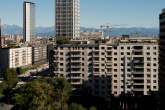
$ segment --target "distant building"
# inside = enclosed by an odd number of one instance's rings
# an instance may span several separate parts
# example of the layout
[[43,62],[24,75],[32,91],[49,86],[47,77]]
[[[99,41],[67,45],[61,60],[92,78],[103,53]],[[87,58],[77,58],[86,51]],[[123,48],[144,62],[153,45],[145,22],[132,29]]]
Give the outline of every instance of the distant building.
[[24,2],[23,13],[23,32],[24,42],[34,42],[35,40],[35,4],[31,2]]
[[160,82],[160,91],[161,105],[161,110],[164,110],[165,106],[164,108],[165,104],[165,9],[163,9],[162,13],[161,13],[159,18],[160,20],[160,36],[159,45],[160,49],[159,60],[160,68],[159,72],[160,78],[159,76],[160,80],[159,78]]
[[22,47],[18,48],[8,48],[0,49],[0,69],[3,71],[9,68],[14,68],[28,66],[32,64],[32,47]]
[[79,22],[79,19],[80,15],[79,17],[80,9],[78,8],[80,8],[79,4],[80,0],[55,0],[55,21],[56,37],[59,38],[66,38],[70,39],[80,37],[80,33],[79,31],[80,29],[79,24],[80,26]]
[[36,46],[32,47],[32,62],[33,66],[35,64],[43,64],[47,63],[47,46]]
[[104,37],[103,32],[97,31],[84,31],[80,33],[81,39],[92,39],[103,38]]
[[74,89],[77,90],[86,88],[90,91],[93,96],[99,96],[107,98],[111,93],[118,97],[122,93],[129,93],[133,94],[150,95],[149,91],[159,91],[158,84],[158,67],[159,69],[158,60],[158,43],[157,39],[152,38],[148,37],[137,37],[133,38],[131,37],[126,39],[122,38],[118,38],[114,39],[115,38],[105,39],[81,40],[73,40],[68,44],[56,44],[54,50],[55,51],[51,51],[50,65],[50,73],[58,77],[63,76],[67,78],[72,84]]

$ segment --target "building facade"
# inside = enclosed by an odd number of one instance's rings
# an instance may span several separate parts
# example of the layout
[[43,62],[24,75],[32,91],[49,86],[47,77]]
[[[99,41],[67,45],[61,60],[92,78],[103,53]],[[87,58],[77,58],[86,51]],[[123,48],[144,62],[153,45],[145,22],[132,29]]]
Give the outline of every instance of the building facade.
[[0,49],[0,67],[2,71],[7,69],[10,68],[16,68],[21,67],[28,66],[32,64],[32,48],[30,47],[22,47],[20,48],[8,48]]
[[32,62],[33,66],[35,64],[43,64],[47,63],[47,46],[36,46],[32,47]]
[[23,7],[23,32],[24,42],[34,42],[35,40],[35,4],[31,2],[24,2]]
[[2,40],[1,36],[2,38],[1,33],[1,24],[2,26],[1,21],[1,17],[0,20],[0,49],[2,47],[2,43],[1,38]]
[[103,39],[87,41],[74,41],[76,42],[71,41],[70,44],[56,45],[54,50],[50,59],[50,73],[56,76],[61,76],[65,77],[70,81],[73,86],[73,88],[77,90],[77,89],[88,88],[88,89],[92,95],[97,96],[106,97],[112,95],[118,96],[122,93],[130,93],[134,95],[138,94],[145,95],[149,95],[149,91],[158,91],[158,45],[157,40],[148,38],[137,38],[131,39],[131,38],[123,40],[119,38],[119,39]]
[[56,37],[59,38],[66,38],[70,39],[79,37],[80,36],[79,27],[80,29],[79,24],[80,26],[79,21],[80,17],[79,15],[80,11],[79,13],[80,8],[79,3],[80,5],[79,1],[80,2],[79,0],[55,0],[55,23]]
[[160,49],[159,60],[160,68],[159,72],[160,78],[159,76],[160,84],[160,92],[161,106],[161,110],[163,110],[165,103],[165,93],[164,95],[165,91],[165,84],[164,86],[165,82],[165,65],[164,67],[165,63],[165,58],[164,60],[165,56],[165,9],[163,9],[163,10],[159,17],[160,19],[160,36],[159,45]]

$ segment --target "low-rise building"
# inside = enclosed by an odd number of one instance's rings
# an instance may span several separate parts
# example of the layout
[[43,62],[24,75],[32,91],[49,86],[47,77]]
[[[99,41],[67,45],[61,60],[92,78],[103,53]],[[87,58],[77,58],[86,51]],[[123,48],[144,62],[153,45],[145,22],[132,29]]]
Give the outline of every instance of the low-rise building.
[[27,66],[32,64],[32,47],[20,47],[16,48],[6,48],[0,49],[0,69],[3,71],[9,68],[14,68]]

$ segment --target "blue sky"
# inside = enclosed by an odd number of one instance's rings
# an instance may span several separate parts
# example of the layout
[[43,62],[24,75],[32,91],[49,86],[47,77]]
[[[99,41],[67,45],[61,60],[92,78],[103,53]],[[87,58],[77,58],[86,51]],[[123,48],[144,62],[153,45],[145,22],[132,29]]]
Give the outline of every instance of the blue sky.
[[[165,8],[165,0],[80,0],[80,24],[81,26],[90,27],[98,27],[102,24],[113,24],[111,25],[118,24],[127,24],[128,27],[158,27],[159,25],[159,13],[161,12],[162,8]],[[23,1],[25,0],[0,0],[0,16],[2,20],[3,24],[15,24],[21,26],[22,26]],[[28,0],[26,1],[31,1],[36,3],[36,25],[45,27],[46,26],[53,26],[54,24],[54,0]]]

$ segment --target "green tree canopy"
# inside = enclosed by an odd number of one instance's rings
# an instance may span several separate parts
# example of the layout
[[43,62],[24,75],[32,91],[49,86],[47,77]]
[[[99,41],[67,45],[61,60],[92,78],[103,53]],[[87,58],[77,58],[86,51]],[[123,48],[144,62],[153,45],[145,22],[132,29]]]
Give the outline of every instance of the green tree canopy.
[[17,90],[19,91],[18,93],[14,95],[13,99],[15,104],[13,110],[67,110],[67,103],[66,103],[68,99],[72,89],[69,83],[63,78],[59,78],[53,79],[54,78],[50,78],[46,79],[38,79],[34,81],[28,83],[20,89]]
[[16,86],[16,85],[18,82],[18,78],[17,73],[15,69],[7,69],[4,75],[4,80],[7,84],[7,86],[10,90],[11,89]]
[[91,106],[89,110],[96,110],[98,109],[94,106],[92,106],[92,108]]
[[74,103],[73,102],[70,106],[69,110],[86,110],[86,108],[85,108],[80,104]]

